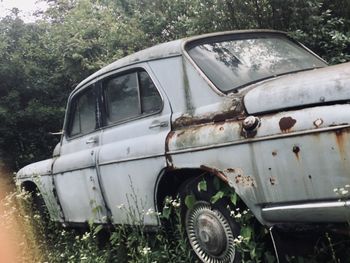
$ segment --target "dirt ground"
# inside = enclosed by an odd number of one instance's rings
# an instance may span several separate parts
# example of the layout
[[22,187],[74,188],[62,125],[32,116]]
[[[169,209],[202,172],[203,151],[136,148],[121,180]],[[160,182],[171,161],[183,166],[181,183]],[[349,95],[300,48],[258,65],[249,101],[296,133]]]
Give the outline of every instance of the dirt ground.
[[38,251],[34,251],[32,243],[33,243],[28,236],[28,229],[25,229],[25,224],[23,224],[23,214],[20,213],[20,210],[15,201],[16,197],[14,184],[12,181],[12,174],[5,168],[4,164],[0,161],[0,263],[24,263],[37,262],[35,255]]

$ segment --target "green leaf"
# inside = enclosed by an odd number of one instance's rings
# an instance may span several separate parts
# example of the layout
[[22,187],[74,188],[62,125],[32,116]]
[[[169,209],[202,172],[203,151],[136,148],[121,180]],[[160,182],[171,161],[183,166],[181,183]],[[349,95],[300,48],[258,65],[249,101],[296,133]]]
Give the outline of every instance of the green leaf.
[[162,215],[165,219],[169,219],[170,217],[171,211],[171,207],[169,206],[164,206],[162,213]]
[[193,195],[187,195],[185,198],[185,204],[187,207],[187,208],[191,209],[193,207],[196,200],[195,196]]
[[98,225],[94,230],[93,234],[96,235],[103,229],[103,225]]
[[199,192],[203,191],[207,191],[207,183],[204,179],[198,183],[197,188]]
[[234,194],[231,194],[230,199],[232,204],[235,205],[237,204],[238,197],[236,193],[232,193]]
[[212,196],[210,201],[214,204],[215,203],[219,200],[224,196],[224,192],[223,191],[219,191],[213,196]]
[[251,227],[249,226],[245,226],[247,227],[242,227],[241,230],[241,234],[243,237],[244,238],[248,240],[250,240],[252,236],[253,231]]

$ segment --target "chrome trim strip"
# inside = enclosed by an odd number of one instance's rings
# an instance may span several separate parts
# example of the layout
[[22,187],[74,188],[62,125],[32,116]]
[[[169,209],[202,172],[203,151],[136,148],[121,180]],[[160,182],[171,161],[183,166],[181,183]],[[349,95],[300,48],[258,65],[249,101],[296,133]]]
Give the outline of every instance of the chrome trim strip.
[[91,168],[95,169],[96,168],[95,164],[91,164],[91,165],[86,166],[73,169],[63,170],[65,171],[59,171],[54,173],[54,170],[52,173],[53,177],[55,175],[64,174],[64,173],[76,171],[86,169]]
[[[137,157],[135,158],[127,158],[119,160],[115,160],[104,162],[99,163],[96,165],[100,166],[112,164],[121,163],[125,162],[136,161],[140,160],[154,158],[163,157],[166,155],[163,153],[161,154],[149,155]],[[164,161],[165,163],[165,160]]]
[[178,154],[182,153],[199,151],[218,148],[229,146],[242,144],[254,142],[264,141],[277,139],[282,138],[293,137],[297,136],[330,131],[347,128],[350,128],[350,124],[345,124],[347,125],[342,125],[315,129],[296,132],[285,134],[281,134],[268,136],[257,138],[248,139],[224,143],[208,146],[201,146],[194,148],[189,148],[178,150],[177,150],[166,152],[166,154]]
[[263,208],[262,211],[265,212],[281,211],[290,210],[301,210],[327,208],[329,208],[350,207],[350,200],[346,200],[348,201],[338,201],[328,202],[312,203],[293,205],[277,206],[275,207]]

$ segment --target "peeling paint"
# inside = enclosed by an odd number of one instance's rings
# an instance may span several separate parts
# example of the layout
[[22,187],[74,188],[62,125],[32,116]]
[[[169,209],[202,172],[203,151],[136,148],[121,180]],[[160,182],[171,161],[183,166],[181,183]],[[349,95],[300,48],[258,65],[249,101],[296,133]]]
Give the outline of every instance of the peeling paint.
[[290,132],[291,128],[295,125],[297,121],[291,117],[285,117],[281,118],[279,122],[280,130],[283,132]]
[[195,115],[188,113],[186,113],[177,118],[173,123],[172,126],[175,129],[177,129],[194,125],[199,125],[213,122],[214,123],[224,122],[227,120],[238,120],[244,118],[244,112],[243,105],[241,99],[237,98],[232,98],[227,105],[223,104],[222,109],[215,112],[199,115]]
[[228,168],[224,170],[223,171],[226,176],[227,176],[229,184],[232,187],[236,186],[249,187],[256,187],[256,183],[253,177],[249,175],[244,175],[244,173],[243,169],[239,168]]

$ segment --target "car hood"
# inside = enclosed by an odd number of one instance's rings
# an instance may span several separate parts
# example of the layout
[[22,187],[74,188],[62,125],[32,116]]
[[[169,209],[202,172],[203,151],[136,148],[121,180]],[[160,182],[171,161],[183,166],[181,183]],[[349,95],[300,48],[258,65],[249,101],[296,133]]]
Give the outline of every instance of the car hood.
[[349,100],[350,98],[350,62],[343,64],[305,71],[286,75],[262,82],[258,83],[251,87],[244,97],[244,103],[248,114],[254,114],[300,107],[305,107],[315,105],[334,103]]

